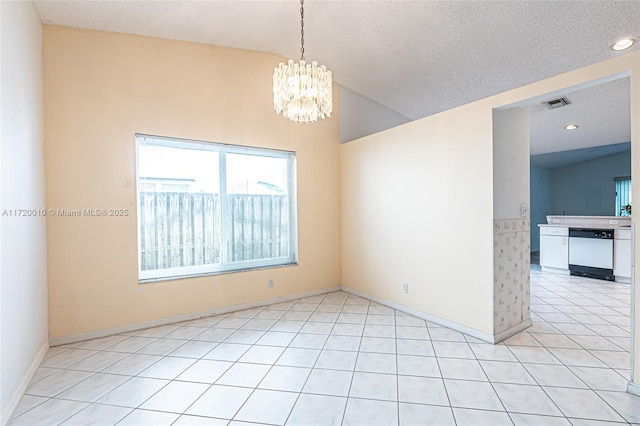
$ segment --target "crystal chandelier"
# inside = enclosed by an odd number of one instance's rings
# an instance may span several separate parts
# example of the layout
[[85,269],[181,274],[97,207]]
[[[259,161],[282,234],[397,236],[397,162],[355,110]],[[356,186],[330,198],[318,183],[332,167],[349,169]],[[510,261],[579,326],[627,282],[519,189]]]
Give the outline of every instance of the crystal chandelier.
[[315,61],[310,64],[305,62],[304,51],[304,0],[301,0],[301,60],[297,63],[290,59],[287,64],[281,63],[274,69],[273,80],[274,106],[277,113],[295,122],[314,122],[319,118],[330,117],[332,110],[332,73],[324,66],[319,66]]

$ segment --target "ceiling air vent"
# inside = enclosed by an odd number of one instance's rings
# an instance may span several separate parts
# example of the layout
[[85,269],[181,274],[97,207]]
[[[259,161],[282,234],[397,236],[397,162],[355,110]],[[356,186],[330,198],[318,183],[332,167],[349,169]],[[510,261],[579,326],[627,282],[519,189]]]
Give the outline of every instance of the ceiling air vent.
[[543,106],[544,104],[549,110],[560,108],[573,103],[566,97],[562,97],[557,99],[556,99],[545,102],[543,102]]

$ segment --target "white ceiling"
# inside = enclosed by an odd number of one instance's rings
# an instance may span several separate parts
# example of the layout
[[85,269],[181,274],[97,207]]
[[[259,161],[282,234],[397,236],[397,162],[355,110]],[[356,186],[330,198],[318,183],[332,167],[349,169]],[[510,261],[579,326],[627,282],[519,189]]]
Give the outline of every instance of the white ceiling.
[[[305,4],[305,44],[307,60],[315,60],[330,67],[338,83],[411,119],[419,118],[619,55],[608,47],[622,36],[640,37],[640,1],[330,1],[308,0]],[[299,59],[299,5],[297,1],[78,1],[34,0],[43,23],[151,36],[276,53],[286,57]],[[624,90],[605,90],[594,95],[572,95],[576,100],[573,106],[567,107],[563,118],[581,122],[580,132],[570,137],[564,132],[554,132],[559,124],[565,125],[558,115],[542,114],[532,117],[532,152],[540,153],[574,148],[582,137],[590,143],[605,144],[628,141],[630,131],[608,121],[590,127],[586,123],[606,112],[620,107]],[[585,113],[584,120],[569,113]]]
[[[577,91],[568,91],[562,95],[573,103],[560,108],[550,110],[539,101],[524,107],[530,111],[531,155],[579,149],[630,141],[631,133],[630,125],[631,121],[630,108],[630,81],[628,77]],[[576,130],[565,130],[564,127],[569,124],[575,124],[579,126]]]

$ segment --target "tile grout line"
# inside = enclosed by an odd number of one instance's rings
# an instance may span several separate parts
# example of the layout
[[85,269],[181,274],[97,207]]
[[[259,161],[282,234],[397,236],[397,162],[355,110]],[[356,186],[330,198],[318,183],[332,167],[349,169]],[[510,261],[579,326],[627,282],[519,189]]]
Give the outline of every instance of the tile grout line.
[[[316,312],[317,306],[312,312],[304,323],[300,328],[295,334],[294,338],[289,343],[278,357],[271,365],[268,370],[260,381],[256,385],[252,390],[245,400],[235,412],[235,414],[231,417],[230,421],[234,421],[235,418],[240,412],[244,406],[251,397],[258,389],[260,384],[269,373],[276,365],[276,364],[286,351],[290,344],[300,332],[309,321],[308,319],[312,316],[313,312]],[[290,308],[286,310],[286,313],[282,315],[268,330],[264,332],[262,336],[255,342],[241,355],[238,358],[229,368],[230,369],[235,365],[240,362],[240,359],[256,345],[256,343],[270,331],[274,328],[278,321],[283,320],[287,313],[292,312],[292,308],[302,299],[297,299]],[[224,373],[210,386],[211,388],[219,379],[223,377]],[[297,401],[297,400],[291,408],[290,414]],[[321,301],[325,299],[326,294],[324,294]],[[290,301],[283,303],[292,303]],[[192,403],[193,405],[197,400]],[[311,297],[317,297],[316,295]],[[260,365],[265,365],[264,363]]]
[[[118,422],[119,423],[123,421],[125,419],[130,415],[135,412],[135,410],[142,409],[144,408],[140,408],[147,402],[150,400],[160,392],[166,388],[172,383],[173,383],[175,379],[176,378],[190,367],[190,366],[184,370],[179,373],[174,378],[174,379],[158,379],[161,380],[168,380],[168,382],[163,386],[143,401],[130,413]],[[138,377],[140,378],[139,374],[145,371],[149,368],[155,365],[163,359],[169,355],[166,355],[161,358],[157,361],[144,369],[132,377]],[[211,388],[212,384],[200,394],[196,400],[198,399],[206,392]],[[182,415],[183,413],[180,413],[176,419],[176,422]],[[185,413],[190,407],[193,404],[189,405],[185,410]],[[210,350],[216,349],[214,348],[218,346],[219,346],[219,342],[215,347]],[[195,364],[198,361],[194,361],[191,365]],[[227,314],[226,316],[225,314],[224,318],[228,318]],[[212,326],[204,330],[203,331],[207,330],[212,327]],[[202,357],[198,359],[199,360],[203,359],[202,358]],[[166,334],[170,334],[172,332],[170,332]],[[202,334],[201,332],[197,335]],[[139,350],[144,349],[143,347]],[[151,411],[156,411],[154,410],[148,410]],[[219,320],[216,324],[220,322]],[[226,372],[228,369],[224,371]]]
[[[266,331],[262,330],[254,330],[241,328],[243,327],[252,320],[256,318],[259,314],[267,310],[265,306],[257,313],[248,319],[241,325],[234,329],[233,330],[235,331],[225,338],[225,340],[227,339],[240,330],[259,331],[263,331],[263,334],[241,354],[238,357],[235,361],[231,361],[231,363],[228,368],[224,370],[216,380],[212,383],[208,384],[207,389],[202,392],[182,413],[179,413],[179,417],[175,420],[178,421],[181,416],[185,415],[188,410],[207,392],[215,385],[218,380],[226,374],[233,366],[237,364],[242,357],[253,347],[255,347],[257,342],[275,325],[275,323],[268,329]],[[208,352],[198,359],[203,360],[205,356],[226,341],[221,341],[223,342],[218,342],[218,344]],[[170,383],[176,381],[178,377],[191,367],[190,366],[175,377]],[[244,317],[233,317],[232,313],[224,318],[229,318],[244,319]],[[256,390],[259,382],[245,401],[246,402]],[[216,326],[221,320],[212,325],[205,330],[207,330]],[[237,410],[233,417],[242,409],[243,403],[241,407]],[[286,314],[282,314],[276,321],[276,324],[282,317]],[[230,361],[212,360],[210,361],[226,362]],[[288,313],[292,310],[290,309],[283,311]],[[204,331],[193,337],[194,338],[205,332]],[[242,386],[237,386],[229,385],[229,387],[240,387]],[[275,364],[274,362],[269,370],[270,371]],[[217,386],[226,386],[228,385],[223,385],[217,384]],[[229,343],[232,344],[243,344],[241,343]],[[187,382],[190,383],[201,383],[199,382]],[[254,310],[257,308],[252,308],[248,310]],[[264,364],[260,364],[254,363],[257,365],[266,365]],[[188,327],[188,324],[183,325]],[[194,341],[193,338],[189,341]],[[197,361],[192,364],[193,366]],[[288,301],[283,303],[289,303]],[[243,312],[242,310],[237,312]],[[223,326],[218,328],[224,328]],[[264,375],[268,374],[268,372]],[[145,402],[149,400],[147,399]]]
[[394,342],[395,346],[396,374],[396,397],[397,417],[398,425],[401,425],[401,410],[400,406],[401,402],[400,397],[400,374],[399,370],[398,337],[398,332],[397,310],[393,308],[394,326]]
[[[360,336],[360,341],[358,347],[356,358],[354,365],[352,375],[347,392],[344,411],[343,411],[340,424],[343,424],[345,419],[349,403],[349,399],[351,396],[351,391],[356,372],[358,361],[360,357],[360,351],[362,347],[362,343],[364,339],[364,333],[371,305],[371,301],[367,300],[367,312],[365,313],[365,317],[362,330],[362,334]],[[347,296],[351,298],[351,295]]]
[[[334,321],[330,331],[322,346],[319,350],[318,356],[315,360],[312,367],[310,369],[309,373],[301,387],[299,392],[297,392],[297,396],[283,424],[287,423],[297,404],[310,377],[326,345],[328,340],[331,335],[331,331],[334,329],[340,314],[344,308],[348,295],[340,306],[342,306],[339,313],[338,311],[338,316],[336,317],[336,321]],[[319,305],[326,299],[326,295],[325,295]],[[317,312],[317,309],[313,312]],[[303,326],[300,330],[302,330]],[[346,410],[346,404],[345,407]],[[295,336],[294,339],[295,341]]]
[[[134,412],[139,409],[146,410],[146,409],[141,408],[143,405],[155,396],[160,392],[166,388],[173,382],[174,382],[177,377],[185,371],[192,365],[196,363],[197,361],[202,359],[202,357],[193,362],[190,366],[186,368],[178,374],[175,378],[171,379],[158,378],[154,378],[139,376],[139,374],[145,371],[149,368],[159,363],[163,359],[169,356],[169,354],[166,354],[159,359],[142,370],[134,375],[130,376],[130,380],[117,387],[119,387],[130,381],[134,378],[144,378],[161,380],[165,380],[168,382],[135,407],[132,412],[131,412],[126,416],[117,423],[119,423],[130,415]],[[139,349],[139,350],[128,355],[138,354],[138,351],[143,349],[153,343],[151,343]],[[211,386],[210,384],[207,388],[196,400],[206,392]],[[223,318],[229,318],[226,313]],[[181,325],[178,329],[182,327],[186,326],[186,324]],[[173,332],[171,331],[164,335],[165,336]],[[156,341],[160,339],[165,337],[161,337],[156,339]],[[202,331],[208,330],[211,326]],[[219,345],[219,343],[215,347],[210,350],[212,350]],[[110,367],[105,367],[102,371]],[[179,419],[182,414],[179,414],[178,419]],[[159,356],[157,355],[149,355],[152,356]],[[149,411],[156,411],[154,410],[147,410]],[[139,355],[145,355],[144,353]],[[197,335],[202,334],[201,332]],[[219,320],[216,324],[220,322]],[[114,388],[111,392],[115,390]],[[196,337],[198,336],[193,336]],[[191,341],[193,340],[188,340]]]

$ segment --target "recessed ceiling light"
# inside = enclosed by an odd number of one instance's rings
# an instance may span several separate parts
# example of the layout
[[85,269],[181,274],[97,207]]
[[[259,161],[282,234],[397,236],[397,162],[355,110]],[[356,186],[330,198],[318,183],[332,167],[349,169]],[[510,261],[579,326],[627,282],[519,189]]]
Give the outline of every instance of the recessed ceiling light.
[[570,124],[564,127],[567,130],[574,130],[578,128],[578,125],[574,124]]
[[611,47],[613,51],[620,51],[625,50],[629,48],[635,44],[635,39],[631,38],[623,38],[614,43]]

